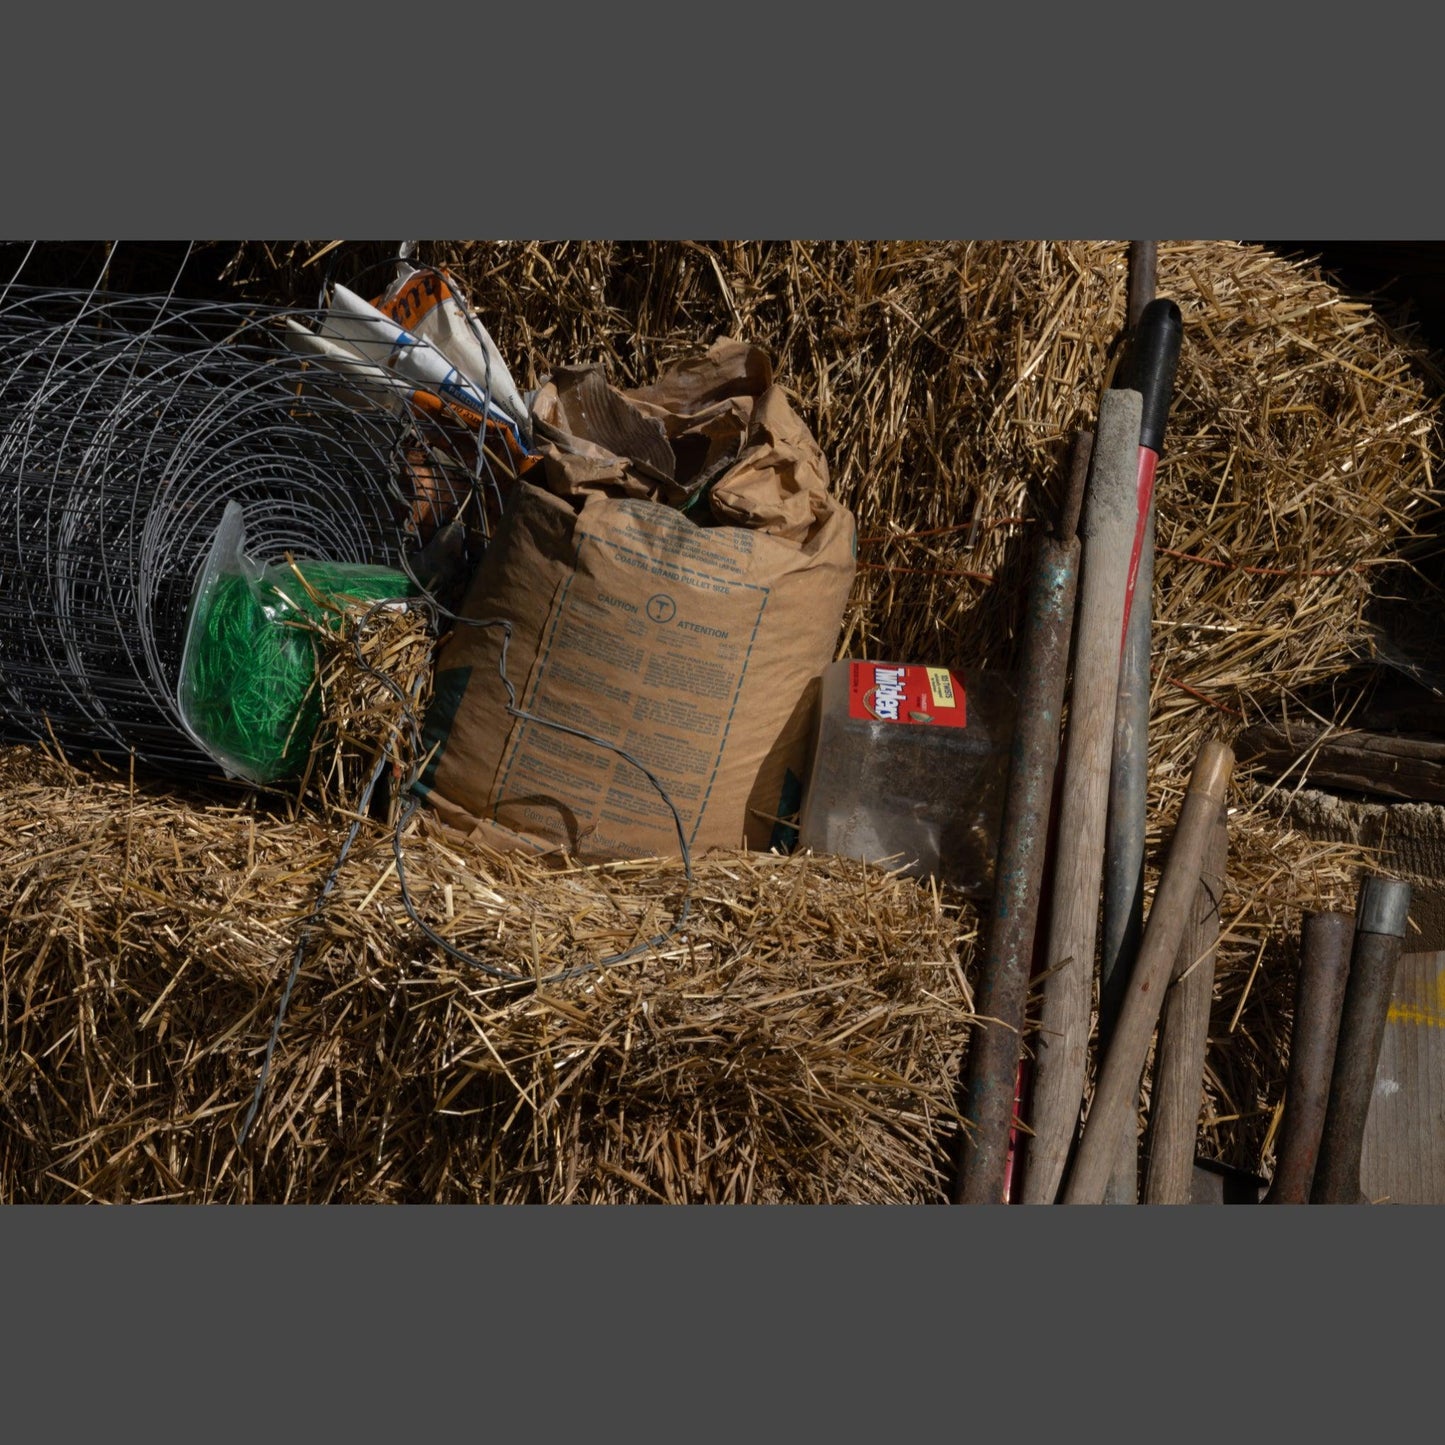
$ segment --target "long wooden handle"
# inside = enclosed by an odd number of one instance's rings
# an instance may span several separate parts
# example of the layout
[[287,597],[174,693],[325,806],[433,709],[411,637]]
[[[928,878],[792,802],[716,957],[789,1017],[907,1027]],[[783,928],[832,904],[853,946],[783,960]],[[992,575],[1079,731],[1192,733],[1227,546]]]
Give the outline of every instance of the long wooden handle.
[[[1129,247],[1128,323],[1131,335],[1119,384],[1139,390],[1143,398],[1137,491],[1136,541],[1131,565],[1137,569],[1126,590],[1125,623],[1109,794],[1102,924],[1103,938],[1099,967],[1098,1049],[1106,1050],[1143,931],[1145,838],[1147,829],[1148,731],[1151,679],[1152,598],[1155,539],[1154,477],[1178,359],[1180,318],[1174,303],[1156,304],[1157,242],[1133,240]],[[1140,1193],[1137,1120],[1127,1118],[1122,1126],[1116,1163],[1106,1202],[1133,1204]]]
[[1046,850],[1048,817],[1059,748],[1061,719],[1080,550],[1077,526],[1093,438],[1083,431],[1075,437],[1068,488],[1055,534],[1041,539],[1035,561],[1020,662],[1018,716],[1002,820],[988,933],[974,1006],[979,1019],[969,1036],[960,1106],[969,1126],[958,1134],[953,1202],[1003,1204],[1027,990]]
[[[1106,831],[1106,857],[1103,887],[1102,936],[1099,969],[1098,1048],[1107,1048],[1142,936],[1147,815],[1152,597],[1155,524],[1152,504],[1147,511],[1134,593],[1129,608],[1117,697]],[[1128,1118],[1122,1126],[1116,1163],[1106,1202],[1134,1204],[1138,1193],[1138,1143],[1136,1121]]]
[[1172,966],[1189,919],[1192,903],[1203,870],[1204,854],[1218,810],[1224,802],[1234,763],[1233,751],[1219,739],[1206,741],[1196,761],[1113,1038],[1103,1063],[1089,1115],[1065,1193],[1065,1203],[1102,1203],[1113,1165],[1120,1121],[1138,1107],[1139,1082]]
[[1026,1203],[1053,1203],[1077,1128],[1085,1078],[1110,766],[1127,577],[1135,530],[1137,461],[1142,399],[1137,391],[1108,390],[1102,398],[1083,522],[1081,568],[1057,852],[1053,867],[1050,916],[1031,1098],[1031,1131],[1020,1199]]
[[1271,1204],[1308,1204],[1323,1131],[1355,926],[1354,914],[1340,911],[1318,911],[1305,914],[1301,930],[1299,973],[1296,981],[1283,1114],[1271,1186],[1263,1202]]
[[1365,879],[1358,898],[1356,927],[1332,1072],[1328,1102],[1311,1197],[1312,1203],[1351,1204],[1361,1202],[1360,1165],[1362,1146],[1396,970],[1407,924],[1411,893],[1409,885],[1395,878],[1374,875]]
[[1220,909],[1225,883],[1228,832],[1223,806],[1216,809],[1188,922],[1176,955],[1172,979],[1165,1001],[1151,1089],[1144,1199],[1147,1204],[1187,1204],[1191,1203],[1213,987],[1215,955],[1220,933]]

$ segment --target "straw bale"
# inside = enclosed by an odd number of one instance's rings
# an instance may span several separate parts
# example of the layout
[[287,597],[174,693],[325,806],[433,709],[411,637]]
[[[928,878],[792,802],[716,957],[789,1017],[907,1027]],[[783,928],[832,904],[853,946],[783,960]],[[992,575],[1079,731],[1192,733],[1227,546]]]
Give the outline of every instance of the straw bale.
[[[727,333],[766,349],[829,462],[835,488],[859,518],[859,570],[839,654],[1006,668],[1013,663],[1034,536],[1060,495],[1072,430],[1093,424],[1126,316],[1127,243],[1099,241],[609,242],[422,242],[419,255],[454,270],[524,386],[537,384],[557,366],[600,361],[619,385],[640,385]],[[1432,473],[1441,423],[1435,364],[1362,301],[1348,298],[1311,266],[1241,242],[1160,241],[1157,287],[1183,311],[1183,343],[1163,462],[1158,470],[1151,770],[1187,768],[1206,730],[1231,732],[1370,652],[1366,604],[1404,584],[1404,555],[1438,502]],[[277,287],[315,288],[322,264],[345,278],[348,249],[298,243],[236,257],[228,270]],[[356,245],[353,262],[377,274],[376,245]]]
[[[958,1053],[972,1015],[957,952],[964,917],[914,882],[863,864],[746,854],[699,859],[683,927],[634,961],[533,988],[509,987],[436,951],[406,915],[386,826],[365,824],[310,935],[259,1113],[244,1146],[237,1143],[287,970],[337,853],[337,830],[312,809],[288,810],[264,795],[182,799],[162,785],[90,771],[21,747],[0,752],[0,967],[6,1044],[0,1069],[0,1188],[7,1203],[76,1200],[226,1202],[926,1202],[940,1199]],[[445,937],[491,968],[527,977],[609,957],[669,926],[688,892],[679,862],[557,871],[533,860],[459,850],[418,816],[409,824],[402,857],[413,908]]]
[[[984,667],[1012,665],[1034,537],[1060,495],[1072,430],[1092,425],[1126,314],[1126,242],[815,242],[431,243],[432,259],[451,263],[504,349],[531,385],[559,364],[600,360],[620,382],[639,384],[724,331],[767,349],[829,460],[834,486],[859,517],[859,575],[839,653]],[[1440,405],[1429,357],[1310,267],[1234,241],[1159,242],[1158,292],[1180,304],[1185,329],[1164,457],[1158,472],[1150,776],[1186,772],[1205,733],[1234,731],[1371,652],[1366,605],[1404,586],[1417,533],[1439,508],[1432,469],[1440,444]]]

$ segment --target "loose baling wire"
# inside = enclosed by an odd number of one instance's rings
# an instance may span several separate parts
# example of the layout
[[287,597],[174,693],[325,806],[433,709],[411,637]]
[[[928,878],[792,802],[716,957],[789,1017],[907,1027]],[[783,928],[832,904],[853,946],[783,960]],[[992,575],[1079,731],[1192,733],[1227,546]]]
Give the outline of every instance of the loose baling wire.
[[[684,892],[677,916],[667,928],[621,952],[537,977],[502,968],[453,944],[426,923],[417,910],[407,881],[402,838],[421,801],[413,789],[425,764],[420,723],[410,698],[396,681],[370,664],[361,651],[361,638],[370,619],[392,602],[372,602],[358,620],[351,639],[354,657],[361,670],[382,684],[401,702],[403,722],[410,735],[413,763],[403,790],[409,795],[392,827],[392,848],[403,909],[420,932],[454,961],[477,970],[507,986],[539,986],[564,981],[618,965],[664,947],[681,932],[690,916],[694,881],[692,854],[681,815],[664,784],[642,761],[612,742],[519,708],[505,665],[513,624],[504,618],[468,619],[449,611],[413,576],[424,598],[407,602],[460,625],[502,628],[503,635],[497,670],[508,697],[507,712],[515,718],[552,728],[612,752],[643,773],[668,807],[676,827],[684,875]],[[285,1014],[309,944],[370,807],[375,788],[393,759],[384,746],[362,792],[353,822],[311,911],[305,916],[267,1044],[255,1090],[237,1142],[243,1146],[263,1098]]]

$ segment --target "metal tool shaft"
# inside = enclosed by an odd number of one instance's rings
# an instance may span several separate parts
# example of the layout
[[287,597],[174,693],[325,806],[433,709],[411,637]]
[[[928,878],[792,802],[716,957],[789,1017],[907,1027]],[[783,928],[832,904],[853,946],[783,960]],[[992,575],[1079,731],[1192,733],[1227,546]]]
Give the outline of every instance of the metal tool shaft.
[[1329,1097],[1311,1195],[1312,1203],[1349,1204],[1361,1202],[1360,1164],[1363,1141],[1396,970],[1407,924],[1411,890],[1402,880],[1373,875],[1364,881],[1359,897],[1356,926],[1331,1077]]
[[1018,717],[1000,834],[995,887],[975,1004],[980,1020],[970,1035],[960,1104],[970,1127],[959,1135],[954,1203],[1002,1203],[1026,998],[1046,852],[1048,818],[1055,777],[1080,548],[1077,526],[1093,435],[1081,431],[1074,440],[1068,489],[1056,531],[1040,539],[1027,608],[1020,664]]
[[1354,914],[1340,911],[1307,912],[1302,922],[1299,970],[1295,993],[1284,1104],[1272,1183],[1263,1202],[1271,1204],[1308,1204],[1324,1126],[1355,927]]

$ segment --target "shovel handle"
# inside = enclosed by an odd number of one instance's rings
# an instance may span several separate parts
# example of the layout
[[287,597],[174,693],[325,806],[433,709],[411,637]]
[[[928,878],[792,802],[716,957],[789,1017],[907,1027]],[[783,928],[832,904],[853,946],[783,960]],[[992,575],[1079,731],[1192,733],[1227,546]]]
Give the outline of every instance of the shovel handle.
[[1151,1091],[1144,1201],[1149,1204],[1190,1204],[1192,1199],[1215,964],[1227,859],[1227,821],[1221,804],[1208,839],[1190,917],[1176,956],[1173,978],[1165,1000]]
[[1053,1203],[1076,1132],[1086,1076],[1113,727],[1116,709],[1126,570],[1134,527],[1134,496],[1141,401],[1137,392],[1118,388],[1102,396],[1082,520],[1082,548],[1072,651],[1072,674],[1057,841],[1048,894],[1049,923],[1032,1073],[1031,1113],[1021,1197],[1023,1203]]
[[1203,868],[1205,851],[1219,810],[1224,803],[1234,764],[1233,752],[1221,739],[1206,740],[1195,764],[1115,1032],[1103,1064],[1095,1094],[1063,1199],[1065,1203],[1102,1203],[1117,1153],[1117,1139],[1122,1120],[1137,1109],[1140,1079],[1177,951],[1188,923]]

